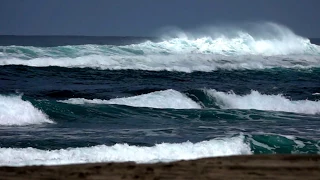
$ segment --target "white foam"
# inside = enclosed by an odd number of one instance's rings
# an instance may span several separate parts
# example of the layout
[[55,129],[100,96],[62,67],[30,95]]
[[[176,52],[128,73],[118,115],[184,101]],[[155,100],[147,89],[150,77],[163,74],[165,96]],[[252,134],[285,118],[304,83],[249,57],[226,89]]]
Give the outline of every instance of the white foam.
[[73,98],[66,100],[59,101],[61,102],[73,104],[84,104],[88,103],[97,104],[115,104],[131,106],[136,107],[142,107],[161,108],[184,109],[199,109],[202,107],[185,95],[175,90],[169,89],[170,90],[158,91],[146,94],[130,97],[121,98],[117,98],[108,100],[92,99],[92,100],[81,98]]
[[229,37],[229,36],[223,34],[217,37],[203,36],[198,38],[194,38],[186,36],[177,38],[175,38],[156,43],[149,41],[141,44],[126,46],[134,49],[138,49],[142,51],[146,54],[163,53],[177,54],[192,53],[210,54],[231,55],[265,55],[270,56],[279,55],[302,54],[315,54],[319,55],[320,51],[319,46],[310,43],[311,40],[295,35],[292,31],[285,27],[274,24],[273,30],[278,31],[275,35],[266,37],[261,36],[256,37],[246,32],[240,31],[236,32],[236,36]]
[[145,163],[166,162],[180,160],[185,160],[202,158],[206,157],[234,155],[247,154],[251,154],[250,146],[243,142],[245,137],[241,136],[221,139],[216,139],[194,143],[188,142],[172,144],[168,143],[157,144],[151,147],[131,146],[127,144],[118,144],[111,146],[101,145],[90,147],[76,148],[72,148],[56,150],[41,150],[33,148],[0,148],[0,165],[18,166],[27,165],[47,165],[64,164],[98,162],[117,162],[134,161],[138,163]]
[[[319,46],[310,43],[309,39],[297,35],[285,26],[273,23],[261,23],[253,25],[251,28],[243,28],[235,27],[231,29],[226,29],[212,28],[215,30],[210,30],[210,28],[204,33],[202,35],[195,37],[195,33],[179,32],[179,37],[167,38],[159,42],[155,42],[147,41],[142,43],[122,46],[100,45],[84,45],[70,46],[48,47],[37,47],[9,46],[1,47],[3,50],[3,54],[7,54],[10,57],[16,57],[24,59],[39,57],[80,57],[90,55],[101,55],[105,56],[122,55],[148,55],[171,54],[188,54],[192,53],[230,55],[265,55],[270,56],[279,55],[302,54],[320,55],[320,50]],[[252,28],[257,29],[255,33],[251,31]],[[0,54],[0,56],[6,57],[5,56]]]
[[0,59],[0,65],[21,65],[37,67],[46,67],[53,66],[71,68],[89,68],[107,70],[137,70],[160,71],[174,71],[187,72],[202,71],[207,72],[222,69],[229,70],[264,69],[279,67],[286,68],[303,68],[320,67],[320,56],[308,56],[304,55],[288,56],[275,56],[271,57],[259,56],[230,56],[203,54],[183,54],[181,55],[158,55],[136,56],[109,56],[93,55],[74,58],[65,57],[63,58],[53,58],[49,57],[43,58],[37,58],[29,60],[25,60],[14,58],[4,59]]
[[207,94],[211,97],[215,99],[216,103],[220,108],[229,109],[255,109],[260,110],[281,111],[298,113],[309,114],[320,114],[320,101],[301,100],[293,101],[279,94],[277,95],[270,95],[262,94],[257,91],[251,91],[251,93],[246,95],[238,95],[233,92],[229,92],[227,93],[214,90],[206,90]]
[[48,119],[47,115],[45,114],[40,110],[34,107],[30,102],[22,100],[20,96],[6,96],[0,95],[0,125],[4,126],[17,125],[27,125],[34,124],[49,123],[53,123],[52,121]]
[[188,72],[199,71],[213,71],[219,69],[261,69],[279,67],[290,68],[303,67],[301,68],[320,67],[320,47],[310,43],[310,40],[299,36],[295,34],[289,29],[283,26],[272,23],[265,23],[258,26],[265,32],[254,33],[240,29],[235,31],[232,36],[225,32],[219,32],[219,35],[211,35],[217,32],[210,32],[195,38],[189,35],[166,39],[159,42],[153,42],[149,41],[142,43],[123,46],[99,45],[91,45],[48,47],[28,47],[18,46],[0,47],[2,54],[0,54],[0,65],[21,65],[39,67],[55,66],[73,68],[92,68],[114,70],[120,70],[127,69],[140,70],[159,71],[163,70]]

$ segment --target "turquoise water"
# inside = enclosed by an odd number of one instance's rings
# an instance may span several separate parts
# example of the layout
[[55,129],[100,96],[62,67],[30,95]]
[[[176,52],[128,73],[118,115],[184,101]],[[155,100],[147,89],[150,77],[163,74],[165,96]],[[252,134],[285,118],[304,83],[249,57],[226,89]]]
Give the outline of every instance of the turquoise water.
[[70,37],[64,39],[60,37],[61,45],[52,46],[44,41],[39,47],[39,37],[34,37],[35,46],[26,46],[22,44],[9,44],[0,46],[0,165],[50,164],[63,164],[87,162],[131,161],[146,162],[170,161],[206,157],[245,154],[320,154],[320,65],[319,46],[308,40],[298,36],[291,37],[290,46],[285,43],[288,39],[259,41],[247,35],[229,39],[200,38],[196,39],[142,40],[138,39],[133,43],[134,38],[119,38],[113,37],[111,43],[106,41],[103,45],[94,38],[86,37],[92,43],[79,45],[65,45],[66,41],[77,42]]

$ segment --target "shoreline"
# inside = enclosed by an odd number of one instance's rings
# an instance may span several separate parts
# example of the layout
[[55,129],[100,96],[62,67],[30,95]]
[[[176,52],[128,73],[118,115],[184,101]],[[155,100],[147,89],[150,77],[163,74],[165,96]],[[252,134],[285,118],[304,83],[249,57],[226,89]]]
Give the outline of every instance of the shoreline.
[[65,165],[37,166],[11,167],[5,166],[0,167],[0,179],[16,180],[25,179],[102,179],[191,179],[281,179],[320,179],[320,155],[242,155],[238,156],[230,156],[178,161],[167,163],[141,164],[137,164],[133,162],[113,163],[93,163]]

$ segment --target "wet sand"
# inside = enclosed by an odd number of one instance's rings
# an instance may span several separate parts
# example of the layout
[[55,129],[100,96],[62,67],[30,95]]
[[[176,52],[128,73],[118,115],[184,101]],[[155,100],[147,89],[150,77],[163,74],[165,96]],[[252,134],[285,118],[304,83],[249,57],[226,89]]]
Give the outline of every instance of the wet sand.
[[244,179],[248,180],[253,179],[277,179],[282,180],[297,179],[304,180],[309,179],[320,180],[320,155],[249,155],[247,156],[237,156],[210,158],[186,161],[181,161],[169,163],[143,164],[136,164],[132,162],[124,163],[103,163],[83,164],[52,166],[38,166],[16,167],[0,167],[0,179],[16,180],[55,179],[66,179],[70,180],[77,179],[116,179],[151,179],[155,180],[166,179],[194,179],[198,180],[205,179]]

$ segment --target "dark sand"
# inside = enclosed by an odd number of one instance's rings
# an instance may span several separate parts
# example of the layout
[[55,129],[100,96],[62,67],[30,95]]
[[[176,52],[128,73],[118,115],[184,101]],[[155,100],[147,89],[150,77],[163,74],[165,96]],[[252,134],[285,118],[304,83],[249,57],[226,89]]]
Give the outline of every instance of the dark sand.
[[244,179],[248,180],[253,179],[300,179],[298,180],[315,179],[320,180],[320,155],[251,155],[247,156],[237,156],[210,158],[187,161],[182,161],[170,163],[144,164],[136,164],[131,162],[127,163],[106,163],[84,164],[71,165],[49,166],[10,167],[0,167],[0,179],[20,180],[51,179],[66,179],[70,180],[75,179],[152,179],[193,179],[197,180],[204,179]]

